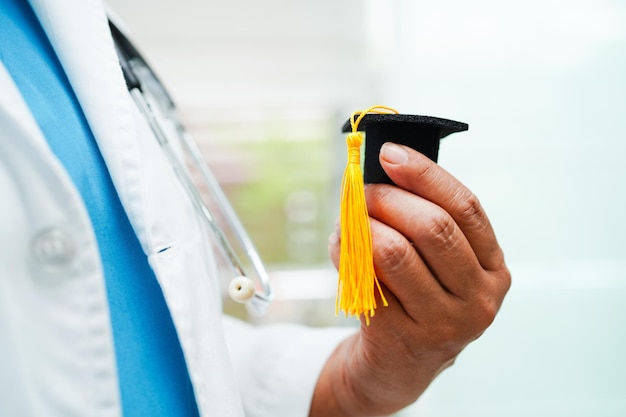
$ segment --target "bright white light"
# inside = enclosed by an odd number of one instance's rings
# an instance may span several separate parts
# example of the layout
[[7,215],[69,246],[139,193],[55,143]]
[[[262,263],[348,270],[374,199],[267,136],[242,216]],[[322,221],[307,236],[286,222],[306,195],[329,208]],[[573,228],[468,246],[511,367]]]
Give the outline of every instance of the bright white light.
[[522,65],[533,68],[542,68],[567,65],[589,53],[598,44],[619,41],[626,38],[626,8],[603,2],[551,0],[540,1],[506,2],[491,0],[464,2],[446,0],[435,2],[401,2],[401,9],[396,11],[399,23],[396,41],[401,45],[397,50],[398,58],[423,69],[428,68],[443,70],[449,69],[451,64],[456,65],[467,71],[477,67],[485,71]]

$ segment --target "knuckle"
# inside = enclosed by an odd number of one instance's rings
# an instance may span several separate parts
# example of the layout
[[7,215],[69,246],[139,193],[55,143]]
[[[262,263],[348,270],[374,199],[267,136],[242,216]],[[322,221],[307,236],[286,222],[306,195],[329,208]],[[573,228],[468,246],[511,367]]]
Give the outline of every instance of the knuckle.
[[429,160],[423,162],[426,163],[415,164],[415,170],[413,174],[414,181],[422,184],[427,185],[431,184],[437,180],[438,176],[436,171],[439,167],[436,164]]
[[447,325],[439,326],[437,330],[437,335],[432,338],[430,348],[438,351],[442,353],[447,353],[447,358],[454,358],[474,337],[469,335],[467,327],[461,326],[457,323],[448,323]]
[[499,307],[497,303],[493,301],[483,303],[481,310],[481,323],[483,328],[485,329],[491,325],[495,319],[499,309]]
[[456,229],[456,224],[452,218],[445,213],[440,213],[433,216],[429,219],[426,227],[428,239],[429,239],[431,244],[435,244],[439,246],[445,246],[451,243]]
[[389,194],[392,192],[393,188],[386,184],[364,184],[364,191],[369,205],[378,203],[382,200],[389,198]]
[[365,195],[369,214],[375,217],[378,214],[385,212],[386,207],[393,204],[394,197],[393,192],[394,192],[393,187],[383,184],[365,184]]
[[489,293],[485,293],[475,297],[470,301],[459,301],[455,307],[451,307],[447,313],[441,315],[437,321],[436,330],[429,333],[426,343],[428,347],[440,351],[455,354],[459,352],[470,343],[480,337],[493,322],[499,310],[499,303],[496,297]]
[[501,273],[501,277],[499,278],[499,282],[500,282],[503,288],[504,293],[508,292],[512,284],[512,278],[510,270],[504,265],[502,270]]
[[467,222],[478,222],[483,223],[485,219],[485,216],[480,202],[477,196],[468,190],[462,194],[459,200],[458,207],[457,209],[459,218]]
[[422,177],[432,177],[440,168],[437,164],[428,158],[424,155],[419,153],[414,153],[412,158],[413,166],[415,170],[415,175]]
[[411,255],[414,251],[413,247],[402,236],[393,235],[377,241],[374,246],[374,260],[375,264],[382,268],[389,269],[393,272],[394,270],[403,268],[405,262]]
[[499,310],[499,304],[494,298],[488,295],[484,295],[475,300],[474,316],[477,332],[478,330],[478,336],[488,327],[492,324]]

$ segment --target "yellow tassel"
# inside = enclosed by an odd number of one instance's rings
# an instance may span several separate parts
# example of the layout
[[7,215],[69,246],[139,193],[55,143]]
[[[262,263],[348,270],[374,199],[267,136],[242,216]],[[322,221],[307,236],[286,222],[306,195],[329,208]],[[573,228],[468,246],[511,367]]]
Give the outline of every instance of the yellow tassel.
[[383,306],[388,305],[374,271],[371,229],[368,212],[365,200],[363,178],[360,161],[360,150],[363,139],[362,133],[358,132],[358,125],[367,113],[398,113],[395,109],[383,106],[373,106],[366,110],[353,113],[350,119],[352,131],[347,137],[348,159],[342,182],[342,190],[340,211],[341,235],[339,277],[336,304],[336,315],[340,309],[348,316],[364,316],[367,325],[371,324],[369,319],[374,316],[376,306],[376,288],[380,295]]

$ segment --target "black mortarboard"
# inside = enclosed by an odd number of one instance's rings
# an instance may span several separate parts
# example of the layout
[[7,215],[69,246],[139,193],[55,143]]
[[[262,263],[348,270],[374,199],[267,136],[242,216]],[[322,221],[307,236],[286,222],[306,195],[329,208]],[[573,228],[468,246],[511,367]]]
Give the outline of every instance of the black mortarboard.
[[[435,117],[414,115],[369,113],[364,116],[358,126],[358,130],[365,131],[364,183],[384,183],[393,184],[382,168],[379,161],[379,153],[382,146],[385,142],[392,142],[408,146],[418,151],[436,162],[437,160],[440,140],[450,134],[468,130],[468,125],[464,123]],[[350,119],[343,125],[342,132],[351,132]]]
[[[379,155],[382,145],[388,141],[408,146],[424,154],[436,162],[438,154],[440,139],[452,133],[468,130],[467,124],[454,121],[426,116],[406,115],[398,114],[396,110],[390,107],[377,105],[362,111],[354,112],[342,130],[348,133],[346,140],[348,158],[342,181],[340,209],[341,236],[339,270],[339,280],[336,305],[336,312],[341,309],[348,315],[363,316],[367,325],[377,306],[377,292],[383,306],[388,305],[381,286],[377,280],[373,260],[373,243],[363,183],[382,183],[393,184],[380,165]],[[360,149],[365,139],[365,158],[363,173],[361,169],[361,158]],[[365,136],[358,130],[365,130]]]

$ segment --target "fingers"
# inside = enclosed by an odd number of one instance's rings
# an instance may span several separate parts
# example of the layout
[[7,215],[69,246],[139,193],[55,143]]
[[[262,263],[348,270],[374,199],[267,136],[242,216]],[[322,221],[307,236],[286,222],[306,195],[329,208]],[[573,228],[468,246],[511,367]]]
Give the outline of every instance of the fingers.
[[[442,168],[423,155],[407,147],[386,142],[381,149],[380,160],[385,171],[396,185],[431,202],[440,207],[449,214],[465,236],[482,267],[487,270],[498,270],[504,265],[503,256],[490,223],[476,196],[462,184]],[[437,227],[442,227],[443,236],[450,234],[445,222],[441,223]]]
[[[371,226],[373,241],[373,252],[376,274],[383,286],[384,293],[391,306],[396,299],[408,315],[414,318],[424,318],[433,305],[445,305],[449,295],[436,279],[410,242],[399,232],[375,219],[371,219]],[[337,231],[329,237],[329,253],[334,264],[338,268],[340,243]]]
[[[381,163],[388,174],[398,187],[380,184],[367,185],[366,194],[369,213],[378,222],[373,222],[374,252],[376,272],[381,280],[406,307],[408,300],[437,296],[436,286],[461,300],[483,300],[487,306],[499,305],[510,286],[510,275],[504,263],[503,256],[486,214],[473,194],[450,174],[422,155],[408,148],[386,143],[381,150]],[[330,251],[333,262],[338,265],[338,251]],[[333,236],[334,241],[338,243],[338,238]]]
[[[398,188],[386,185],[368,185],[366,196],[370,215],[389,228],[383,235],[381,231],[375,240],[375,265],[389,275],[394,277],[394,283],[399,280],[399,290],[409,288],[413,285],[423,286],[427,283],[437,283],[448,292],[462,299],[470,299],[482,286],[481,280],[484,273],[468,241],[453,219],[440,207],[420,197]],[[394,292],[395,285],[386,282]]]
[[390,290],[385,292],[385,297],[389,296],[389,292],[393,293],[408,315],[414,318],[425,318],[425,311],[430,309],[434,305],[445,305],[451,295],[443,288],[419,255],[409,240],[393,228],[372,218],[371,223],[373,242],[373,259],[377,276],[384,286]]
[[[373,239],[374,261],[377,277],[382,285],[385,296],[389,302],[389,308],[376,310],[376,319],[371,322],[380,324],[384,327],[392,324],[385,319],[391,316],[394,320],[404,316],[419,326],[430,329],[435,325],[435,331],[425,330],[421,337],[423,342],[434,346],[441,342],[453,341],[462,345],[475,338],[491,323],[502,301],[507,287],[497,283],[504,280],[494,280],[489,273],[482,270],[479,266],[463,271],[457,268],[456,264],[464,265],[465,261],[451,261],[449,267],[436,276],[407,238],[395,228],[375,219],[371,219],[371,227]],[[337,233],[333,233],[329,241],[329,251],[334,264],[338,266],[340,241]],[[405,192],[394,187],[384,186],[376,186],[382,188]],[[443,286],[442,281],[453,290]],[[478,264],[475,258],[473,263]]]

